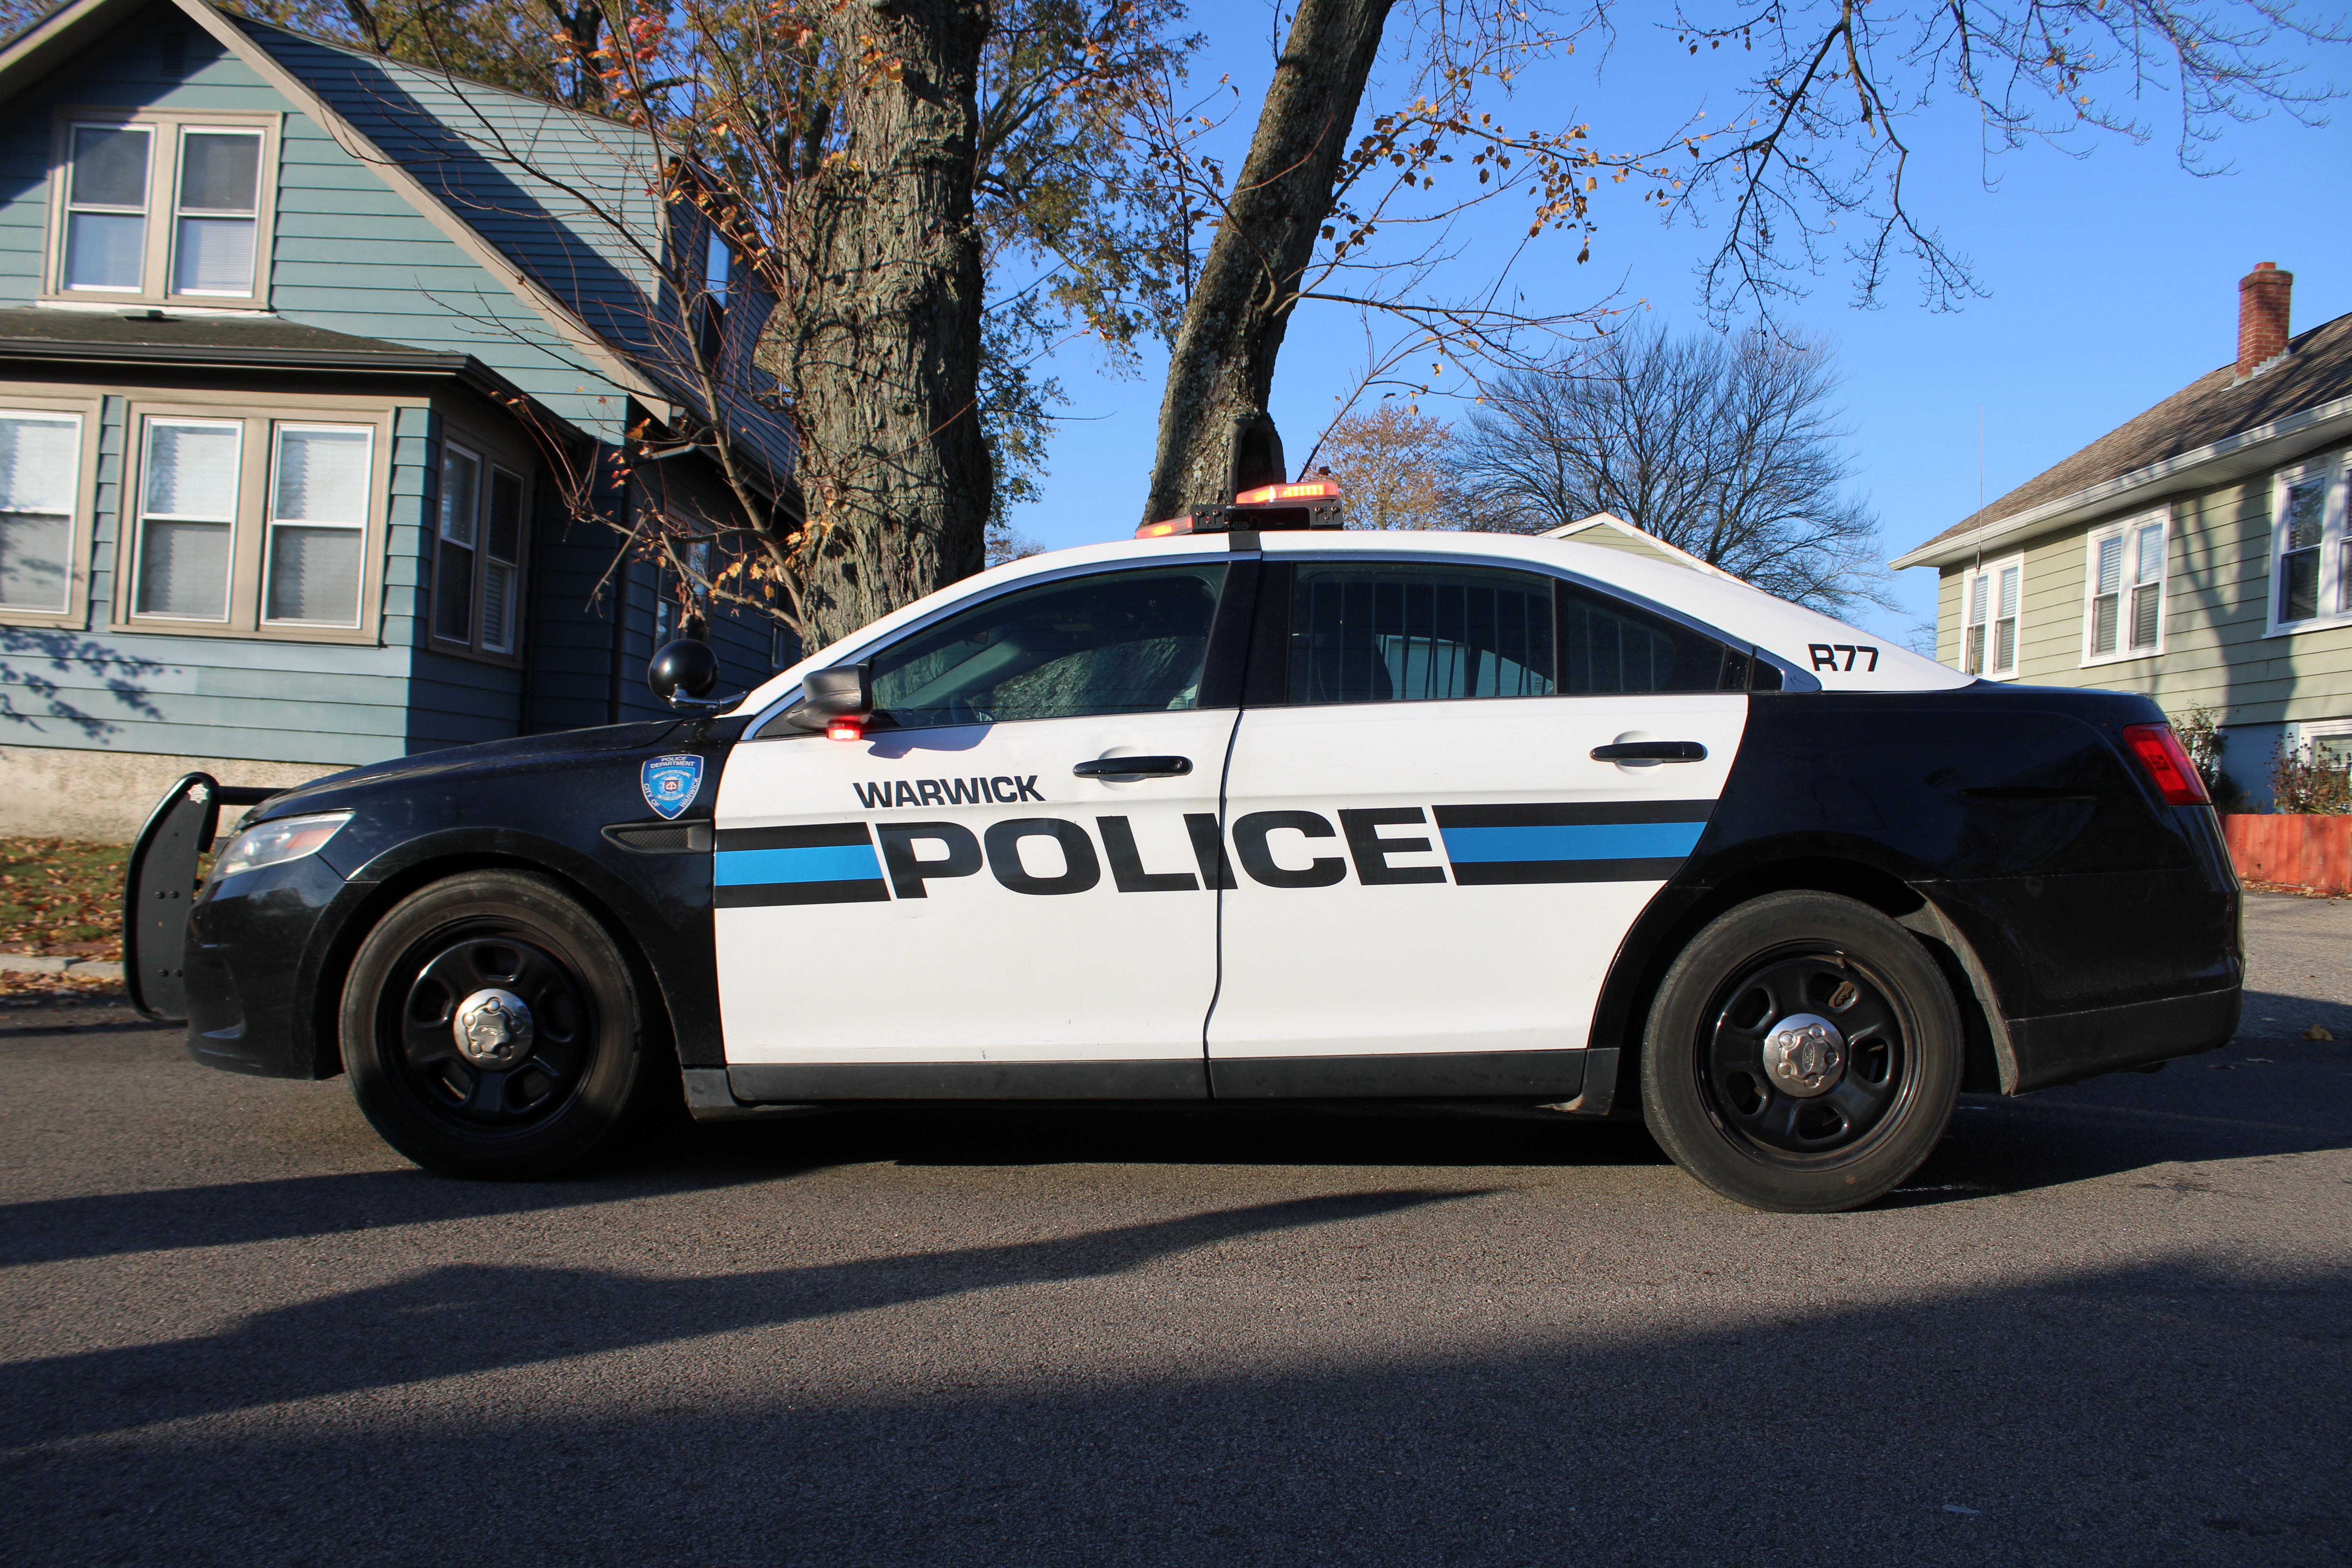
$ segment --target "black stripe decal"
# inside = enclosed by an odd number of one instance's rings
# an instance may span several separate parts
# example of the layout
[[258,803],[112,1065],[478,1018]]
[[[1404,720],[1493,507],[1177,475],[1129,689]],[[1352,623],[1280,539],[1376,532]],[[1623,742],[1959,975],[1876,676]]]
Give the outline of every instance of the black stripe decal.
[[759,827],[721,830],[717,837],[717,849],[726,851],[826,847],[867,845],[872,842],[866,823],[854,822]]
[[[887,885],[880,879],[854,880],[761,884],[715,888],[714,906],[720,909],[879,901],[888,901]],[[808,846],[781,846],[777,847],[803,847]]]

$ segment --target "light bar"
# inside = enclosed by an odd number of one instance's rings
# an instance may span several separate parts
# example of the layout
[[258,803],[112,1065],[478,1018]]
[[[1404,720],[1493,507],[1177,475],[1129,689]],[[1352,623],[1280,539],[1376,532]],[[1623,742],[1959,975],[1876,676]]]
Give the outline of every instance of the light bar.
[[1340,493],[1339,483],[1331,479],[1310,481],[1266,486],[1236,494],[1234,505],[1251,506],[1323,499],[1338,500]]
[[1233,505],[1205,512],[1146,523],[1136,530],[1137,539],[1157,539],[1188,534],[1257,530],[1270,531],[1341,527],[1340,485],[1328,479],[1261,487],[1238,493]]

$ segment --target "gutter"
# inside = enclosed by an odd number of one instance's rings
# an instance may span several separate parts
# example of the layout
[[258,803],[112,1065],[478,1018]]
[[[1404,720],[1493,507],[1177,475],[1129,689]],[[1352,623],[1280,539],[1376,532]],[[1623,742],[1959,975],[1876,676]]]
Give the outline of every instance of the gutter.
[[242,368],[451,377],[499,401],[529,405],[539,418],[583,440],[590,438],[495,371],[468,354],[417,350],[357,353],[343,350],[277,346],[174,345],[142,343],[101,343],[0,337],[0,363],[34,363],[237,369]]
[[[1889,562],[1891,568],[1949,565],[2119,507],[2151,489],[2177,489],[2192,480],[2221,481],[2268,467],[2352,434],[2352,395],[2327,402],[2159,461],[1984,525],[1966,534],[1929,542]],[[2269,449],[2289,443],[2294,444],[2285,451]]]

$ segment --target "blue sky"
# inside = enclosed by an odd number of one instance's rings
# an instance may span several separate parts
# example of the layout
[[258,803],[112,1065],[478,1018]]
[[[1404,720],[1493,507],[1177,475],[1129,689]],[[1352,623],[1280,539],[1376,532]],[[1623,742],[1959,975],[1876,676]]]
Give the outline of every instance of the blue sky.
[[[2299,331],[2352,310],[2352,132],[2340,105],[2330,126],[2311,130],[2281,114],[2227,131],[2209,159],[2234,171],[2200,179],[2182,170],[2168,142],[2084,136],[2082,159],[2040,145],[1986,161],[1968,121],[1949,113],[1915,128],[1914,203],[1970,262],[1986,296],[1950,314],[1924,309],[1908,273],[1898,273],[1874,310],[1852,308],[1851,274],[1833,268],[1815,280],[1809,299],[1778,308],[1783,321],[1831,342],[1845,381],[1841,396],[1858,489],[1876,507],[1889,558],[1975,510],[1979,490],[1979,410],[1982,409],[1984,495],[1996,498],[2234,354],[2238,279],[2263,259],[2294,272],[2294,328]],[[1106,374],[1091,349],[1067,349],[1048,367],[1068,392],[1041,501],[1016,510],[1014,528],[1051,548],[1128,537],[1136,522],[1153,451],[1164,362],[1155,353],[1133,380]],[[1596,80],[1596,49],[1534,69],[1501,114],[1516,129],[1589,121],[1603,147],[1667,132],[1691,109],[1727,110],[1726,58],[1692,62],[1668,37],[1635,22],[1622,27]],[[1553,235],[1523,258],[1517,282],[1548,309],[1576,309],[1607,298],[1677,329],[1699,326],[1695,268],[1712,249],[1710,232],[1662,222],[1622,195],[1598,208],[1603,226],[1588,264],[1576,265],[1574,238]],[[1295,467],[1363,363],[1363,330],[1351,310],[1309,304],[1286,338],[1271,402]],[[1236,164],[1272,64],[1264,0],[1213,0],[1195,6],[1192,24],[1210,37],[1195,81],[1231,72],[1245,100],[1226,132]],[[1933,612],[1934,574],[1916,569],[1893,577],[1899,609],[1854,618],[1896,642]],[[1524,205],[1475,220],[1463,232],[1475,255],[1488,255],[1525,229]],[[2352,81],[2352,50],[2311,57],[2307,79]]]

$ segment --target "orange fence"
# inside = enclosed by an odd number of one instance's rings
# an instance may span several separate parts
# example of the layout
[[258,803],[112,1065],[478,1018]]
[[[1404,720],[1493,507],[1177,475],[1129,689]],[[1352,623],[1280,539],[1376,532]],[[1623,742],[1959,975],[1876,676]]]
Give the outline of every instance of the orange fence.
[[2221,820],[2235,867],[2242,879],[2303,887],[2335,893],[2352,893],[2352,815],[2226,815]]

